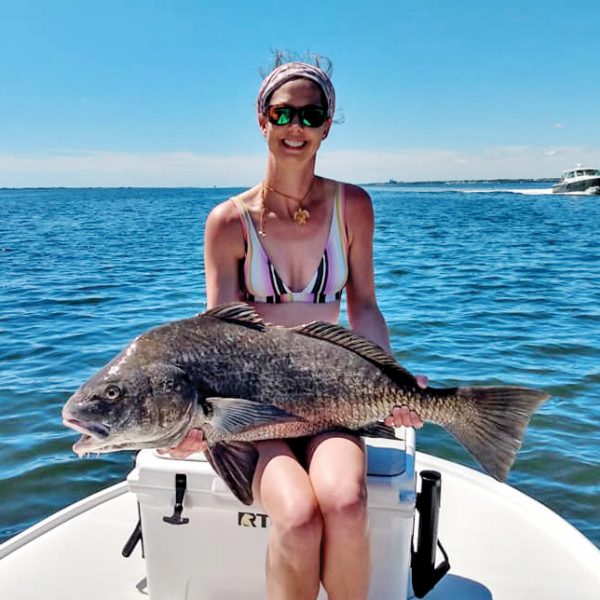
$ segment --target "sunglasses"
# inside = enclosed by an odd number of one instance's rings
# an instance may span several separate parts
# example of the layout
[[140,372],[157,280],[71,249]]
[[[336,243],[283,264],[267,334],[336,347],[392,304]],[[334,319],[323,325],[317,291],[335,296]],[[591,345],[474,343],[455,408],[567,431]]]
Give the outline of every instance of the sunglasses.
[[287,105],[272,105],[267,108],[266,114],[269,121],[273,124],[279,126],[284,126],[290,124],[294,119],[297,113],[300,125],[312,128],[316,128],[322,126],[328,118],[325,110],[322,106],[310,105],[304,106],[299,108],[295,108]]

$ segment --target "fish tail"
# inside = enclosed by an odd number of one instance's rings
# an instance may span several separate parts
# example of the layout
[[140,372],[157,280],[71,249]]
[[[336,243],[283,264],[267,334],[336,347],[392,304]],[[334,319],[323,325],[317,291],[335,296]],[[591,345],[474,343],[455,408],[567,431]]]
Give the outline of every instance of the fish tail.
[[499,480],[504,481],[516,457],[517,452],[521,446],[525,430],[533,413],[548,397],[546,393],[536,390],[520,387],[494,386],[490,387],[459,387],[451,391],[460,399],[463,410],[459,409],[451,423],[443,424],[473,456],[490,475]]

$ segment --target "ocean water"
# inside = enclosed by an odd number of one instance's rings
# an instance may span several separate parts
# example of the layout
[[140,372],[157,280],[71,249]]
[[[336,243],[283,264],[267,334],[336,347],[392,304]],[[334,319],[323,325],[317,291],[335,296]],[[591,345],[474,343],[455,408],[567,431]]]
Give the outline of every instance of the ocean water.
[[[505,182],[484,184],[430,184],[369,187],[376,213],[375,257],[379,304],[389,324],[395,356],[412,372],[427,374],[433,386],[508,383],[538,387],[551,393],[551,399],[535,414],[508,482],[556,511],[600,547],[600,198],[588,196],[553,196],[541,183]],[[70,450],[77,436],[61,424],[60,408],[72,392],[140,332],[159,323],[191,316],[205,308],[202,255],[203,223],[210,208],[239,189],[28,189],[0,191],[0,542],[65,506],[124,478],[132,466],[132,453],[119,453],[80,460]],[[418,449],[474,466],[469,456],[444,430],[429,425],[418,433]]]

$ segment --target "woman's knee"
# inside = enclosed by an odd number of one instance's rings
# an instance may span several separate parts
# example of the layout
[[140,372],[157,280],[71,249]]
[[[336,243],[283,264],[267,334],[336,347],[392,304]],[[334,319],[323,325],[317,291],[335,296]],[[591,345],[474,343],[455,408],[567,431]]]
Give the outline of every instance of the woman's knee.
[[278,536],[295,537],[320,538],[322,530],[322,519],[317,501],[307,473],[285,442],[264,442],[258,445],[260,457],[254,484],[256,497],[268,514],[273,528]]
[[307,543],[319,543],[322,533],[322,517],[317,500],[313,494],[309,494],[300,491],[289,496],[283,501],[272,507],[269,513],[272,525],[280,537],[292,540],[297,539],[303,540]]
[[318,490],[317,497],[322,515],[325,520],[329,522],[334,521],[342,523],[346,522],[354,526],[359,522],[367,520],[367,496],[366,485],[363,480],[344,481],[332,482],[328,485],[321,485]]
[[366,522],[367,508],[367,497],[364,449],[361,440],[352,435],[336,433],[338,434],[326,434],[316,437],[309,448],[309,471],[311,483],[323,516],[328,525],[333,521],[347,522],[356,525],[362,520]]

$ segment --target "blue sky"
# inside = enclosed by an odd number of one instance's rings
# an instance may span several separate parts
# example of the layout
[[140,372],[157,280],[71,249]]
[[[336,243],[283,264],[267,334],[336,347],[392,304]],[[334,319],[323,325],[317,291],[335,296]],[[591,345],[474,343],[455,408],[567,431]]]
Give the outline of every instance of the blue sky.
[[332,60],[341,122],[319,152],[318,173],[355,182],[510,177],[553,177],[578,162],[600,168],[600,4],[595,0],[464,1],[439,0],[266,2],[167,0],[0,0],[0,186],[90,185],[193,186],[245,186],[263,178],[266,151],[255,121],[254,102],[260,80],[259,69],[269,69],[272,48],[319,52]]

